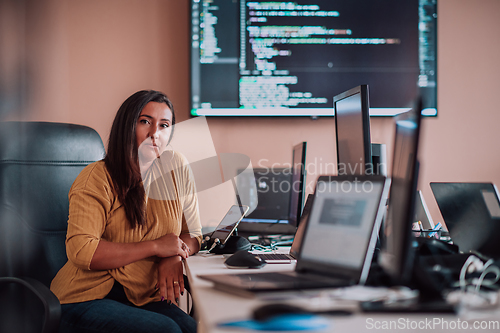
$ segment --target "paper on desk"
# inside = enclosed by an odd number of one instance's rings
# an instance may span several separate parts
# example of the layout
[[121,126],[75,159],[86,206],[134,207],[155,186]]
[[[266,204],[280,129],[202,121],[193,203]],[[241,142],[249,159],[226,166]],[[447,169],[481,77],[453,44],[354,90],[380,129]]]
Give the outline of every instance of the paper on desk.
[[486,320],[500,317],[500,291],[487,291],[483,290],[479,291],[475,291],[475,287],[465,292],[461,290],[453,291],[447,294],[446,299],[450,304],[454,304],[458,306],[459,314],[460,317],[467,321],[476,320]]
[[315,290],[298,290],[291,292],[264,293],[258,295],[258,299],[269,301],[283,301],[300,299],[319,302],[326,301],[352,301],[356,302],[381,300],[388,301],[396,301],[412,299],[418,296],[418,292],[405,287],[389,288],[383,287],[351,286],[342,288]]
[[329,290],[328,295],[333,298],[341,300],[361,301],[359,302],[368,301],[382,300],[389,301],[396,301],[412,299],[418,297],[418,292],[405,287],[392,288],[382,287],[354,286]]

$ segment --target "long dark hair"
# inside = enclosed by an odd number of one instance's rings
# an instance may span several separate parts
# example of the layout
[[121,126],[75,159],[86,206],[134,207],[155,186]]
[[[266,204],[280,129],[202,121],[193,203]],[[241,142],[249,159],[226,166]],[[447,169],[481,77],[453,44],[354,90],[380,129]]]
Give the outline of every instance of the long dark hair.
[[[108,150],[104,161],[107,169],[112,179],[114,188],[121,203],[124,205],[126,216],[129,221],[132,228],[146,225],[145,193],[139,165],[138,152],[138,148],[136,138],[136,127],[138,119],[144,107],[150,102],[164,103],[168,106],[172,113],[172,125],[175,125],[175,115],[172,103],[164,93],[152,90],[143,90],[135,93],[125,100],[119,109],[114,119],[109,138],[108,145]],[[173,126],[170,138],[171,140],[173,133]]]

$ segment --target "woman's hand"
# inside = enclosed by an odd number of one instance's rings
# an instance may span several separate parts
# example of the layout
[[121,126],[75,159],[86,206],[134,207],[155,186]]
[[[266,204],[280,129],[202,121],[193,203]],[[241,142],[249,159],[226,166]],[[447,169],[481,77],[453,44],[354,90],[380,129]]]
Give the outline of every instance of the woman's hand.
[[170,233],[159,238],[154,241],[156,244],[156,255],[161,258],[176,256],[180,256],[185,259],[189,257],[189,249],[182,239],[176,235],[172,233]]
[[158,284],[162,301],[165,300],[169,302],[172,302],[178,305],[179,301],[179,297],[184,293],[184,288],[183,267],[182,260],[180,256],[175,256],[161,259],[158,265]]

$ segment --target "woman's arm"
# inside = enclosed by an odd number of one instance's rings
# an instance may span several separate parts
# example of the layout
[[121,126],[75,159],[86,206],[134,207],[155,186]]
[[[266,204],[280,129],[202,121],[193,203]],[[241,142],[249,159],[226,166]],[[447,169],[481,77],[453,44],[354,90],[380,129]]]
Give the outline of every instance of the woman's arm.
[[[158,268],[158,285],[162,299],[174,303],[178,304],[179,298],[184,292],[184,284],[182,260],[180,256],[174,256],[161,259]],[[191,255],[199,251],[200,246],[198,239],[188,234],[182,234],[180,237],[185,243],[189,249],[189,254]]]
[[153,241],[149,241],[134,243],[117,243],[106,241],[101,239],[92,258],[90,265],[90,270],[105,270],[118,268],[139,260],[156,255]]
[[182,234],[180,237],[183,242],[188,246],[189,254],[190,255],[192,255],[198,252],[199,252],[200,246],[199,242],[197,238],[193,237],[192,238],[190,234]]
[[90,265],[90,270],[105,270],[118,268],[142,259],[154,256],[162,258],[166,257],[177,256],[184,258],[189,257],[189,251],[194,248],[187,244],[179,237],[174,234],[168,234],[155,240],[131,243],[118,243],[106,241],[101,239],[91,260]]
[[162,258],[158,265],[158,286],[160,293],[162,302],[164,300],[170,303],[178,304],[180,295],[183,295],[184,291],[184,286],[183,267],[182,258],[178,256],[172,256],[174,257]]

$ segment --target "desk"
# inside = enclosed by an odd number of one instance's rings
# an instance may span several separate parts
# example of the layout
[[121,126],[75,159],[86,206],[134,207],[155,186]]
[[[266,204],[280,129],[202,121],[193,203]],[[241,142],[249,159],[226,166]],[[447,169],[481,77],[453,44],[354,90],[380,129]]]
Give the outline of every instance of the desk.
[[[192,294],[199,322],[198,333],[213,333],[217,332],[224,333],[263,332],[238,329],[232,329],[217,327],[218,323],[236,320],[242,320],[249,319],[254,308],[272,301],[256,298],[246,298],[214,289],[211,282],[200,279],[196,275],[205,274],[263,272],[293,270],[296,264],[269,264],[259,270],[228,269],[223,265],[224,259],[222,255],[215,255],[205,256],[198,254],[186,259],[186,272],[190,281]],[[383,327],[392,325],[394,331],[408,331],[431,332],[451,332],[464,331],[465,326],[469,332],[500,332],[500,326],[491,326],[492,325],[500,325],[500,309],[488,312],[486,317],[484,311],[475,313],[468,312],[459,316],[438,314],[434,315],[410,314],[367,314],[358,312],[352,316],[344,317],[327,317],[330,325],[328,329],[320,332],[345,332],[356,333],[360,332],[389,331]],[[314,297],[298,296],[293,301],[307,308],[319,308],[327,302],[324,297]],[[357,309],[352,302],[340,304],[337,300],[337,307],[347,306],[352,309]],[[472,329],[476,321],[480,325],[490,325],[488,329]],[[335,302],[330,300],[329,306],[335,307]],[[417,329],[419,324],[422,329]]]

